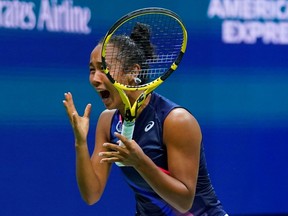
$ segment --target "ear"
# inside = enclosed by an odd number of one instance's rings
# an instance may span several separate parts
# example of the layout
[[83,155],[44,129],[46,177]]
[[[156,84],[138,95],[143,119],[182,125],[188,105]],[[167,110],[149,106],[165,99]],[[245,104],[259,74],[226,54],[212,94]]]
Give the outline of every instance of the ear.
[[138,74],[139,75],[141,71],[141,68],[139,64],[134,64],[129,73],[128,80],[129,85],[133,85],[134,86],[139,84],[139,80],[137,83]]

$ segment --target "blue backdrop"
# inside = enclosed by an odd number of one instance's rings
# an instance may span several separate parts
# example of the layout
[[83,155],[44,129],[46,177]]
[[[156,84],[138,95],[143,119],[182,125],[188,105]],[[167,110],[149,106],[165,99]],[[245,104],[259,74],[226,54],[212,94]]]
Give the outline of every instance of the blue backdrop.
[[115,165],[101,201],[93,206],[88,206],[81,200],[75,177],[75,157],[73,135],[62,104],[64,92],[72,91],[78,108],[81,113],[87,103],[92,102],[91,128],[89,135],[89,148],[92,153],[94,142],[94,132],[97,118],[104,107],[88,82],[88,65],[90,52],[112,24],[121,16],[135,9],[151,6],[157,6],[172,9],[181,16],[188,28],[189,39],[187,52],[178,70],[157,91],[189,109],[199,121],[203,131],[208,165],[213,184],[225,208],[231,215],[244,214],[288,214],[287,196],[288,190],[287,152],[288,126],[288,33],[287,21],[288,1],[214,0],[177,1],[167,0],[140,0],[133,3],[116,0],[108,4],[102,1],[58,0],[18,1],[0,0],[0,134],[1,139],[0,162],[0,216],[23,215],[61,216],[66,215],[134,215],[134,198]]

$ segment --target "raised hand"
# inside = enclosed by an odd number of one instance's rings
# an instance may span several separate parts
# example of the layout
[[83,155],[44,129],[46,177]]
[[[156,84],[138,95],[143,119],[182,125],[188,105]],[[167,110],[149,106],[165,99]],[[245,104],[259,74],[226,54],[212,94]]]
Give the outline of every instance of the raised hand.
[[89,129],[89,124],[91,109],[91,104],[88,104],[85,109],[84,114],[83,116],[79,116],[74,104],[72,94],[69,92],[64,94],[65,100],[64,98],[63,103],[70,121],[71,126],[72,126],[75,138],[75,141],[76,145],[80,145],[86,143],[87,141],[87,137]]

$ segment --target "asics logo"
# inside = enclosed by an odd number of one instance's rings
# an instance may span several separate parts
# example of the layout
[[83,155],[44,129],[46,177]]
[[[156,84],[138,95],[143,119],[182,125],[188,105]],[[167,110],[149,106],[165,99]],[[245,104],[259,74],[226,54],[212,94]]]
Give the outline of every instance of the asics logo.
[[148,132],[154,125],[154,121],[149,121],[144,130],[146,132]]

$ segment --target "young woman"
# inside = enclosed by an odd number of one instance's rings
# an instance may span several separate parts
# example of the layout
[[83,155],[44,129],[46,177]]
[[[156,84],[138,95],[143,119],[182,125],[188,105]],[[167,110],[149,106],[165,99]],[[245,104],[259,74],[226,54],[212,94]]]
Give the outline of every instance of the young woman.
[[[203,148],[201,131],[197,121],[189,111],[154,92],[149,95],[138,112],[133,136],[133,140],[128,140],[120,134],[122,121],[124,114],[124,106],[117,91],[107,78],[102,69],[101,62],[101,50],[102,46],[101,40],[91,53],[90,64],[90,82],[101,98],[106,108],[99,117],[96,132],[95,147],[91,158],[87,146],[87,137],[89,126],[89,118],[91,110],[91,104],[87,105],[83,116],[79,116],[73,102],[72,93],[65,93],[65,98],[63,102],[70,120],[75,136],[77,180],[82,197],[89,204],[94,204],[100,199],[106,184],[112,164],[120,161],[124,166],[119,167],[123,172],[128,184],[135,193],[136,203],[136,215],[146,216],[175,215],[209,215],[222,216],[227,215],[217,197],[211,184],[207,170]],[[123,79],[127,79],[127,83],[135,84],[146,81],[144,77],[138,80],[129,80],[125,74],[125,68],[139,70],[144,67],[145,57],[154,50],[149,40],[149,32],[144,25],[138,24],[130,37],[122,36],[111,38],[108,46],[107,53],[113,49],[118,49],[119,56],[125,54],[125,62],[121,62],[115,57],[107,57],[106,62],[113,77],[119,69],[114,66],[121,64]],[[140,91],[127,91],[127,95],[132,105],[141,93]],[[147,40],[146,47],[137,45],[139,38]],[[125,146],[116,145],[120,139]]]

